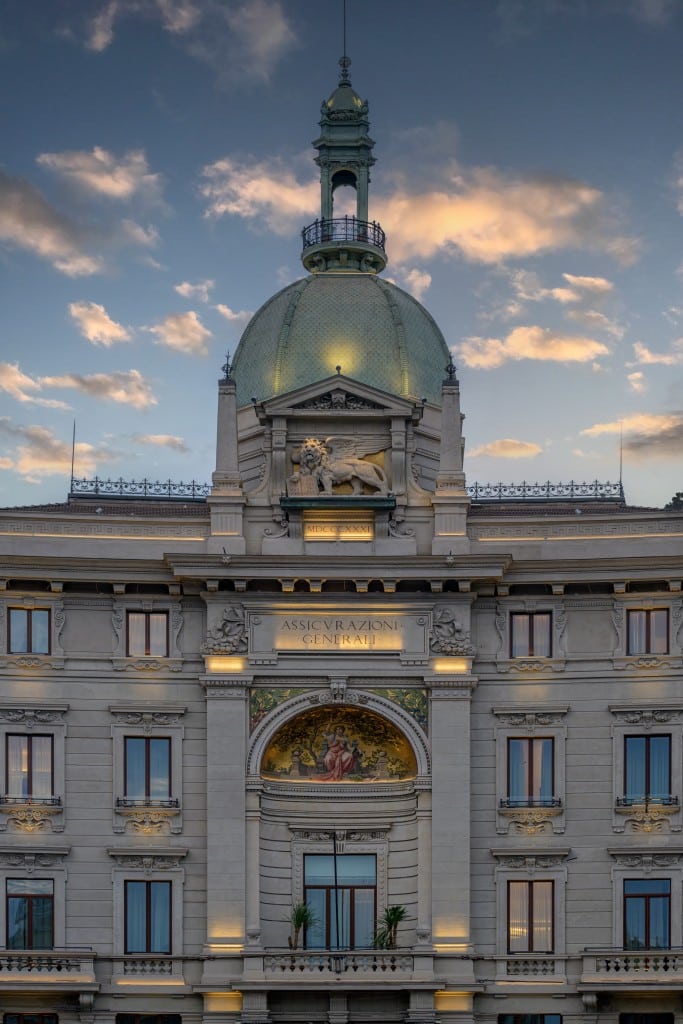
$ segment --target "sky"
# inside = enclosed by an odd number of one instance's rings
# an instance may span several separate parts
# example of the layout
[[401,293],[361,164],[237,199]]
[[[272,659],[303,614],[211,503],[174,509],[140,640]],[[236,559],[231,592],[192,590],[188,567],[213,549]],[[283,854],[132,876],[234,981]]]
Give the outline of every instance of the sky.
[[[320,213],[314,150],[321,101],[335,89],[343,46],[341,0],[3,0],[0,15],[0,506],[64,501],[69,488],[74,420],[76,476],[207,482],[214,467],[216,385],[226,353],[234,351],[250,315],[280,288],[302,276],[300,230]],[[422,301],[440,324],[457,366],[465,421],[467,482],[619,480],[620,456],[627,500],[634,505],[663,506],[683,483],[683,0],[352,0],[347,0],[347,43],[353,87],[368,100],[375,154],[369,213],[387,231],[387,277]]]

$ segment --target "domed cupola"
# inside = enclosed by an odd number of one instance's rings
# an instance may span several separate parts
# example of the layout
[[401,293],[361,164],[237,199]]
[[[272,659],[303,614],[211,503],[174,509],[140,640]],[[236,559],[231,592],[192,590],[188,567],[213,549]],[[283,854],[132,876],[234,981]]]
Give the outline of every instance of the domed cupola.
[[[360,98],[352,87],[349,76],[350,59],[345,56],[340,59],[341,72],[339,85],[328,99],[322,102],[320,126],[322,134],[312,143],[318,152],[316,162],[320,168],[321,192],[321,217],[304,229],[302,261],[308,272],[317,273],[332,270],[378,273],[386,267],[385,236],[378,222],[368,222],[368,191],[371,167],[375,161],[372,152],[374,142],[369,135],[368,103]],[[341,186],[350,186],[356,193],[356,216],[334,217],[334,192]]]

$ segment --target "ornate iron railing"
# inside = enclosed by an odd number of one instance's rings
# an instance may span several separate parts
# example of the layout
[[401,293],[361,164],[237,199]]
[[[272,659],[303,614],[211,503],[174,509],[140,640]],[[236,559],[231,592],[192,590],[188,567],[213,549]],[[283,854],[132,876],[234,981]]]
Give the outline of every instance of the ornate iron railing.
[[549,797],[545,798],[501,798],[499,802],[499,807],[512,809],[519,808],[558,808],[562,806],[562,800],[557,797]]
[[675,795],[668,794],[666,795],[632,796],[616,797],[616,807],[652,806],[654,807],[663,806],[673,806],[677,807],[679,804],[679,798]]
[[117,797],[116,802],[116,807],[122,807],[126,808],[131,807],[166,808],[179,808],[179,798],[157,799],[136,799],[121,797]]
[[145,479],[138,481],[113,480],[96,477],[92,479],[71,479],[70,496],[75,497],[83,496],[109,498],[132,498],[165,499],[189,501],[202,500],[210,494],[211,484],[194,482],[153,481]]
[[0,796],[0,805],[19,805],[21,806],[34,804],[40,806],[61,806],[62,800],[60,796],[13,796],[4,794]]
[[531,483],[524,481],[517,484],[482,484],[476,483],[467,487],[467,493],[473,500],[478,502],[579,500],[584,501],[598,500],[607,501],[625,501],[622,483],[602,483],[596,480],[589,482],[572,482],[555,484],[550,482]]
[[324,244],[328,242],[356,242],[370,244],[385,252],[386,234],[378,223],[359,220],[353,216],[346,216],[341,218],[327,219],[321,219],[302,229],[303,248],[306,249],[312,246]]

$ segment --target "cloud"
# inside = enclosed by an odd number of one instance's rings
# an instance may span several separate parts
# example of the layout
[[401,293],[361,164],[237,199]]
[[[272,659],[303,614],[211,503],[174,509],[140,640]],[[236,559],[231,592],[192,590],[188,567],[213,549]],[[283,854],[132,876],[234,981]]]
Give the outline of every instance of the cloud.
[[76,322],[82,335],[93,344],[109,347],[117,342],[131,341],[130,332],[120,324],[111,319],[103,306],[93,302],[80,301],[69,304],[69,313]]
[[238,312],[234,311],[228,306],[224,304],[216,304],[213,308],[219,312],[222,316],[230,322],[235,323],[245,324],[250,320],[253,315],[253,312],[248,310],[243,310]]
[[102,268],[101,259],[86,254],[82,233],[76,226],[52,207],[37,189],[25,180],[9,176],[0,171],[0,240],[25,250],[51,263],[54,268],[71,277],[85,276],[99,272]]
[[153,247],[157,245],[159,240],[159,233],[157,228],[153,225],[149,224],[145,227],[130,219],[124,219],[122,222],[123,231],[127,239],[134,244],[144,247]]
[[156,335],[159,343],[176,351],[191,355],[207,355],[209,350],[209,340],[212,336],[211,332],[202,324],[196,312],[190,311],[185,313],[168,315],[161,323],[147,329]]
[[630,5],[630,9],[633,15],[639,20],[647,23],[653,26],[661,26],[667,24],[671,19],[676,8],[676,4],[677,0],[631,0]]
[[56,173],[90,193],[112,199],[127,201],[138,194],[151,199],[158,199],[161,188],[161,175],[150,173],[144,150],[131,150],[118,159],[103,147],[94,147],[92,151],[68,151],[61,153],[42,153],[37,158],[38,164]]
[[635,362],[628,365],[663,365],[667,366],[676,365],[683,363],[683,338],[676,340],[672,345],[672,350],[669,354],[652,352],[647,346],[640,342],[634,343]]
[[482,369],[494,369],[511,360],[531,359],[541,361],[586,363],[609,353],[607,346],[591,338],[563,335],[539,326],[521,326],[512,330],[505,339],[474,337],[468,338],[454,349],[467,367]]
[[565,315],[566,319],[580,323],[592,329],[604,331],[619,341],[623,337],[625,332],[623,327],[615,321],[609,319],[606,315],[599,311],[591,309],[574,309],[566,311]]
[[23,373],[17,364],[0,363],[0,390],[22,403],[34,404],[45,407],[65,410],[70,408],[66,403],[56,400],[37,397],[35,393],[42,391],[40,382]]
[[[0,433],[16,445],[12,456],[0,460],[1,468],[12,469],[32,482],[37,482],[42,476],[55,475],[69,476],[71,472],[72,448],[71,441],[64,441],[58,438],[47,428],[35,425],[28,426],[14,425],[6,416],[0,419]],[[114,461],[118,456],[105,448],[98,448],[86,442],[77,442],[74,451],[74,474],[80,476],[91,476],[95,474],[98,463]]]
[[647,390],[647,386],[643,372],[638,371],[627,374],[627,379],[631,390],[637,393],[641,393]]
[[221,78],[233,82],[256,78],[266,82],[277,62],[296,42],[296,36],[284,12],[281,0],[200,0],[107,0],[85,24],[85,46],[93,52],[101,53],[114,43],[116,23],[125,16],[159,21],[164,30],[174,35],[185,51],[195,58],[211,66]]
[[136,409],[146,409],[158,403],[152,391],[149,383],[135,368],[127,372],[123,371],[86,375],[71,373],[40,378],[40,385],[44,387],[74,389],[96,399],[103,399],[131,406]]
[[561,274],[570,287],[580,292],[587,292],[598,295],[602,295],[610,293],[613,289],[613,283],[607,279],[602,277],[575,275],[567,273]]
[[431,285],[432,281],[431,275],[426,271],[415,268],[399,272],[406,289],[420,302]]
[[95,52],[102,52],[112,43],[114,36],[113,27],[116,16],[119,10],[119,3],[115,0],[109,0],[95,16],[90,19],[86,26],[87,32],[85,43],[86,47]]
[[254,163],[242,162],[226,157],[202,168],[202,173],[205,183],[200,186],[200,194],[209,201],[205,214],[208,218],[235,215],[247,220],[261,221],[277,234],[287,235],[305,219],[314,216],[319,206],[320,184],[313,179],[301,184],[292,171],[286,168],[280,159]]
[[[419,193],[408,191],[402,184],[389,195],[374,197],[374,211],[388,235],[388,248],[394,262],[431,258],[440,252],[457,254],[468,261],[493,264],[572,246],[605,250],[624,262],[633,262],[635,241],[614,236],[603,193],[583,182],[557,177],[510,177],[490,168],[473,168],[452,174],[442,189]],[[208,201],[206,216],[233,215],[265,224],[275,233],[288,234],[319,211],[319,183],[311,178],[302,182],[278,159],[257,162],[239,161],[227,156],[204,168],[200,194]],[[577,277],[578,281],[603,280]]]
[[510,273],[510,280],[518,300],[527,301],[540,301],[546,299],[552,299],[564,305],[584,301],[588,298],[596,298],[608,294],[613,288],[613,284],[605,278],[573,275],[566,272],[561,275],[569,287],[563,286],[549,288],[542,286],[536,273],[524,270],[515,270]]
[[623,447],[625,452],[635,456],[672,457],[679,458],[683,449],[683,411],[665,414],[636,414],[619,420],[596,424],[581,431],[582,435],[591,436],[614,435],[623,433],[624,437]]
[[209,294],[215,285],[215,280],[207,279],[194,285],[186,281],[173,286],[176,293],[186,298],[196,298],[200,301],[205,303],[209,301]]
[[537,444],[509,438],[502,438],[489,443],[480,445],[468,451],[469,457],[478,457],[482,456],[508,458],[529,458],[534,457],[543,451],[542,447]]
[[165,447],[183,454],[190,452],[182,437],[166,434],[135,434],[132,439],[137,442],[143,444],[160,447]]

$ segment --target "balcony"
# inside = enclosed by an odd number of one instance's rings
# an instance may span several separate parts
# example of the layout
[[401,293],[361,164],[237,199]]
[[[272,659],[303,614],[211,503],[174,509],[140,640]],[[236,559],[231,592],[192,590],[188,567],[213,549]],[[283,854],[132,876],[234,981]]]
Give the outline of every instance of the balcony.
[[546,826],[550,826],[553,832],[560,832],[564,830],[563,807],[562,800],[557,797],[531,799],[505,798],[499,800],[498,813],[504,820],[497,829],[498,834],[505,834],[510,831],[523,834],[539,834],[547,831]]
[[307,271],[318,272],[330,269],[346,269],[377,273],[386,267],[386,234],[378,223],[360,220],[351,215],[339,218],[319,219],[302,230],[302,260]]
[[115,811],[117,815],[124,819],[123,825],[115,823],[114,832],[124,832],[127,825],[132,833],[145,835],[159,835],[167,832],[174,833],[181,831],[180,818],[181,809],[179,798],[157,799],[135,799],[123,797],[117,797],[115,803]]
[[52,949],[37,951],[0,951],[0,991],[23,992],[95,992],[99,987],[95,980],[94,953],[89,950]]
[[496,957],[496,982],[541,982],[560,983],[565,981],[566,975],[566,963],[567,957],[550,954],[516,954]]
[[[657,796],[625,796],[616,799],[614,810],[615,814],[623,816],[634,832],[652,833],[662,831],[667,820],[680,811],[680,804],[678,796],[672,795],[661,795]],[[621,826],[617,831],[624,831]]]
[[48,831],[58,832],[63,831],[63,807],[61,797],[55,796],[36,797],[32,796],[13,796],[5,794],[0,796],[0,831],[5,831],[10,821],[17,832],[28,834],[38,833]]
[[668,988],[683,988],[683,949],[641,950],[615,950],[588,950],[584,953],[580,985],[597,989],[623,989],[631,991],[638,989],[650,989],[665,983]]
[[434,981],[434,956],[432,951],[418,954],[412,951],[363,949],[353,950],[312,950],[290,951],[272,949],[258,952],[243,951],[243,988],[298,988],[329,990],[331,985],[357,989],[399,988],[419,982],[429,984]]
[[413,974],[414,958],[412,954],[405,954],[398,951],[383,952],[373,951],[323,952],[304,951],[296,953],[265,956],[264,961],[264,973],[296,977],[354,975],[370,977]]

